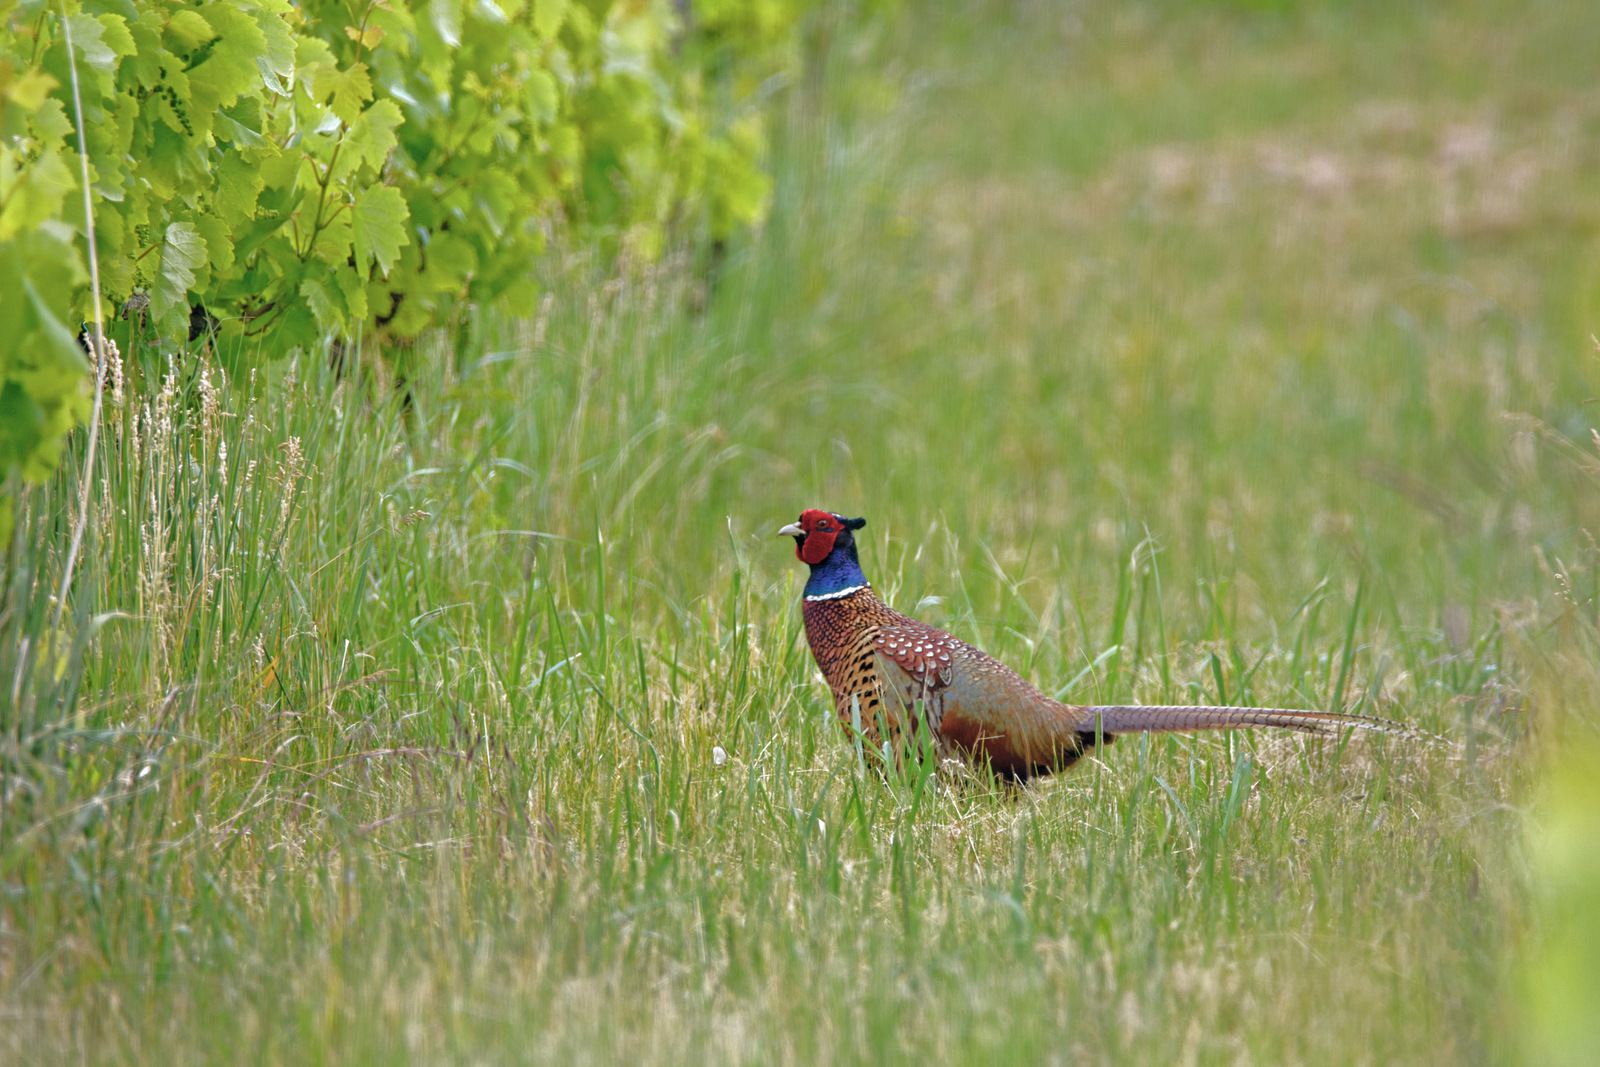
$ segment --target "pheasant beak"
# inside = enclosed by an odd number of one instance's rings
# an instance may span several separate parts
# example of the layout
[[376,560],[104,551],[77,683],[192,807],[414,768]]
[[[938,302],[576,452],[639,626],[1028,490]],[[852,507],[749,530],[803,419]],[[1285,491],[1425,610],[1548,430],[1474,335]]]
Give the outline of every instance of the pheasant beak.
[[804,536],[805,532],[797,521],[796,523],[791,523],[783,527],[777,532],[777,536]]

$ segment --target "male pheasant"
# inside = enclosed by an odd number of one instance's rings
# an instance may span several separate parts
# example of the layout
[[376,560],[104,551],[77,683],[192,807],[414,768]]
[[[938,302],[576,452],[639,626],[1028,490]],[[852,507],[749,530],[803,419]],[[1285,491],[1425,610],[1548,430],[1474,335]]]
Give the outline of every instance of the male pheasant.
[[1046,696],[996,659],[940,630],[890,609],[872,590],[861,569],[852,533],[866,522],[811,508],[778,534],[796,538],[796,555],[811,568],[801,604],[808,643],[834,695],[837,713],[847,730],[859,729],[869,742],[881,742],[880,725],[894,745],[927,730],[941,749],[963,752],[1008,778],[1023,779],[1067,768],[1100,738],[1109,744],[1117,734],[1270,726],[1328,735],[1350,727],[1409,733],[1401,724],[1355,715],[1269,708],[1201,706],[1088,706],[1063,704]]

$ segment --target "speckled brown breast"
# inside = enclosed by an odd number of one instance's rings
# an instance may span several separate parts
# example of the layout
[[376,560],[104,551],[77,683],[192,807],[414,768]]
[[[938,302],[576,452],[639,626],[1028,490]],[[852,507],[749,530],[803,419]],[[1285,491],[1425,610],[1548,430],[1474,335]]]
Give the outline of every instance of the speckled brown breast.
[[857,721],[868,739],[878,741],[880,717],[894,734],[900,731],[898,707],[892,718],[884,705],[877,671],[876,636],[885,627],[912,621],[889,608],[866,586],[843,597],[802,600],[802,612],[808,642],[817,663],[832,691],[838,716],[849,731]]

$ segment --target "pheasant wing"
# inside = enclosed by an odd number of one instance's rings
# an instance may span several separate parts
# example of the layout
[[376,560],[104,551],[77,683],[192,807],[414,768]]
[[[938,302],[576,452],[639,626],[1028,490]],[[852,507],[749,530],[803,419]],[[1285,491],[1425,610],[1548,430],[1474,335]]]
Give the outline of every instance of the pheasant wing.
[[915,623],[884,627],[874,636],[880,685],[888,718],[933,728],[942,744],[986,758],[999,772],[1026,776],[1039,768],[1061,766],[1082,751],[1085,740],[1081,724],[1069,708],[1046,697],[1009,668],[979,650],[930,625]]
[[919,624],[882,627],[874,636],[876,666],[887,715],[894,723],[909,723],[916,732],[930,727],[937,732],[947,712],[959,704],[959,697],[950,688],[955,674],[949,649],[942,646],[939,639],[954,640],[935,628]]

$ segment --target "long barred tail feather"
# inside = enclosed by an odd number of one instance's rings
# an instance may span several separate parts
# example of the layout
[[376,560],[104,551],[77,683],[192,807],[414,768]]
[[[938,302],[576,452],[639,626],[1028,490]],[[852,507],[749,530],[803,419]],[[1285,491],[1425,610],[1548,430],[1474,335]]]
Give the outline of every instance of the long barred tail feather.
[[1274,708],[1209,706],[1085,706],[1080,710],[1092,730],[1098,718],[1099,729],[1107,734],[1263,727],[1286,728],[1319,735],[1333,735],[1349,727],[1420,738],[1432,736],[1395,721],[1351,714]]

